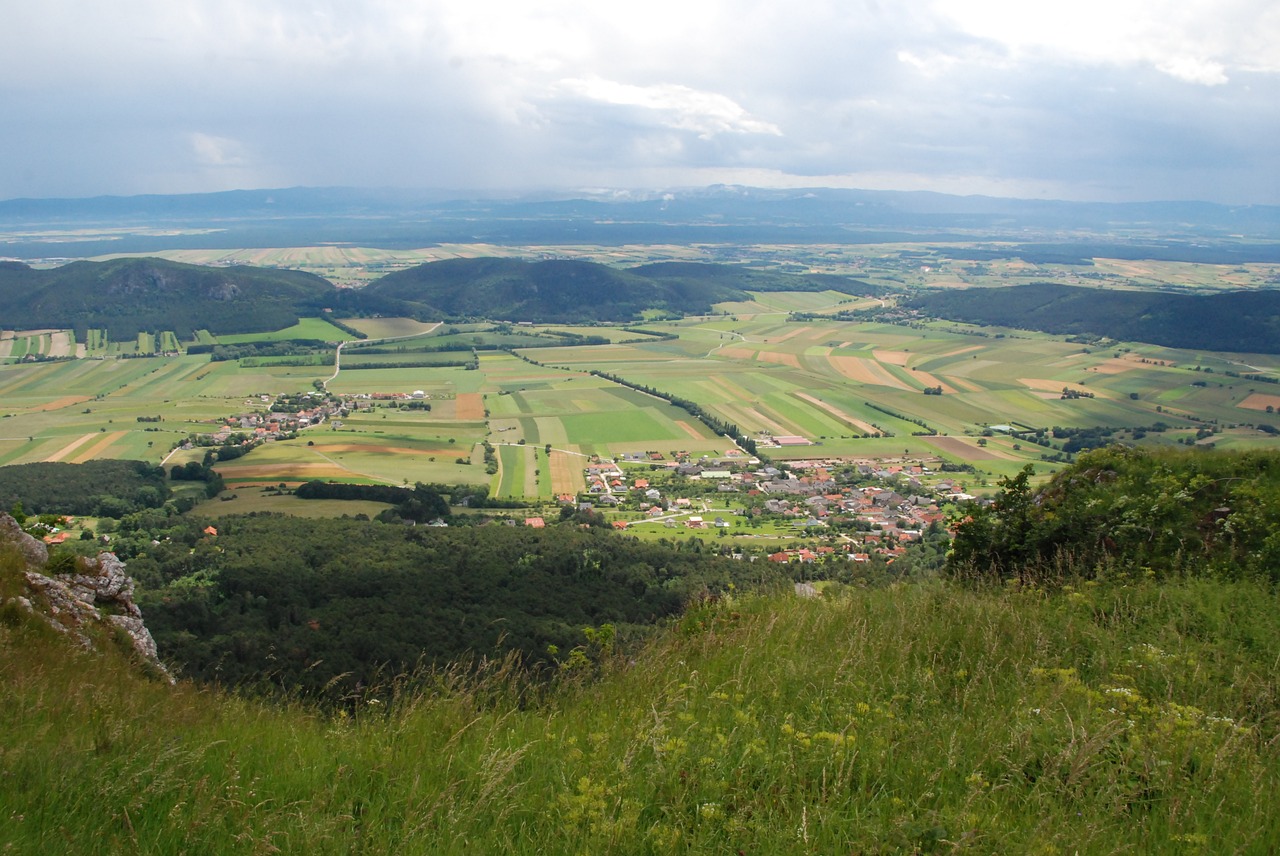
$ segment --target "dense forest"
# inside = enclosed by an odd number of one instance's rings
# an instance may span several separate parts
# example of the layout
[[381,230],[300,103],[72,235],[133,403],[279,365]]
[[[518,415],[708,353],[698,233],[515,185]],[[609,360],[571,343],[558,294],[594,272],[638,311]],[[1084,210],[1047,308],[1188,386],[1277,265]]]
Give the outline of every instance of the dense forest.
[[19,504],[26,513],[118,517],[147,508],[162,506],[171,494],[163,468],[142,461],[120,460],[92,460],[84,463],[40,462],[0,467],[0,509],[9,509]]
[[1008,287],[957,289],[929,293],[903,301],[903,305],[937,317],[983,325],[1012,327],[1061,334],[1081,334],[1188,349],[1259,353],[1280,353],[1280,291],[1231,292],[1202,296],[1140,291],[1117,291],[1044,283]]
[[1198,450],[1140,450],[1119,446],[1087,451],[1037,492],[1029,486],[1030,469],[1000,482],[1001,491],[990,506],[973,506],[969,520],[958,528],[949,562],[950,572],[964,578],[1058,580],[1070,577],[1091,577],[1110,568],[1164,577],[1189,573],[1229,578],[1258,577],[1273,584],[1280,581],[1280,452],[1223,453]]
[[279,330],[296,324],[300,317],[319,315],[333,300],[338,290],[324,278],[301,272],[237,266],[219,268],[185,264],[152,258],[125,258],[102,262],[79,261],[44,271],[17,262],[0,264],[0,317],[21,319],[24,327],[72,328],[80,338],[86,328],[104,328],[113,340],[130,340],[140,332],[171,330],[181,339],[191,339],[196,329],[207,329],[216,335]]
[[779,274],[723,265],[684,263],[651,264],[623,270],[591,262],[563,260],[527,262],[513,258],[447,259],[389,274],[356,293],[345,295],[352,309],[425,318],[452,317],[483,317],[503,320],[566,323],[634,320],[647,310],[663,310],[679,315],[709,312],[713,303],[746,298],[746,290],[840,291],[852,294],[877,293],[877,287],[845,277]]
[[776,566],[727,560],[696,543],[676,548],[570,524],[542,529],[497,524],[448,528],[392,526],[361,520],[310,520],[270,516],[223,518],[210,536],[196,518],[167,517],[156,512],[123,520],[117,539],[143,551],[129,559],[129,569],[144,589],[139,600],[164,659],[188,677],[234,685],[274,686],[311,695],[338,697],[417,667],[515,652],[526,665],[552,664],[589,641],[582,628],[610,625],[621,637],[680,612],[690,599],[726,590],[732,583],[743,589],[783,578]]
[[[129,340],[141,332],[170,330],[186,341],[200,328],[216,335],[281,330],[330,309],[357,315],[386,315],[424,318],[471,317],[563,323],[634,320],[650,309],[677,314],[708,312],[714,302],[746,298],[746,290],[835,290],[853,294],[877,293],[880,288],[841,276],[780,274],[724,265],[666,263],[621,270],[595,263],[561,260],[534,262],[500,258],[454,259],[429,263],[385,276],[364,288],[340,291],[324,278],[302,272],[241,266],[215,267],[192,265],[151,258],[132,258],[98,262],[79,261],[45,271],[15,262],[0,263],[0,317],[22,318],[24,327],[73,328],[82,339],[86,328],[103,328],[113,340]],[[271,343],[233,347],[196,346],[197,351],[210,350],[216,359],[304,352],[322,343],[301,340],[290,345]]]

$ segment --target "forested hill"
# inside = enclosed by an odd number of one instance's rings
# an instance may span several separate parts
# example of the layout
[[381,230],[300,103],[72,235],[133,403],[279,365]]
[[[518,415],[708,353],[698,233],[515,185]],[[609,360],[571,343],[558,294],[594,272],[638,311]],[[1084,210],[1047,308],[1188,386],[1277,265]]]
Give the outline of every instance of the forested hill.
[[6,325],[33,328],[105,328],[114,340],[130,339],[140,332],[172,330],[181,338],[190,338],[196,329],[207,329],[216,334],[256,332],[288,328],[302,317],[316,315],[334,302],[338,289],[323,278],[303,272],[245,267],[205,267],[152,258],[130,258],[99,262],[78,261],[50,270],[38,270],[19,263],[0,264],[0,315]]
[[1188,349],[1280,354],[1280,291],[1231,292],[1202,296],[1142,291],[1117,291],[1044,283],[1001,288],[975,288],[932,293],[906,301],[904,305],[938,317],[984,325],[1013,327],[1062,334],[1086,334]]
[[875,287],[846,277],[798,275],[753,271],[731,266],[687,263],[660,263],[622,270],[591,262],[567,260],[528,262],[514,259],[484,258],[444,260],[389,274],[349,297],[366,311],[422,317],[479,316],[502,320],[549,322],[625,321],[637,318],[646,310],[655,309],[681,314],[707,313],[715,302],[744,299],[747,291],[818,291],[831,289],[853,294],[873,293]]

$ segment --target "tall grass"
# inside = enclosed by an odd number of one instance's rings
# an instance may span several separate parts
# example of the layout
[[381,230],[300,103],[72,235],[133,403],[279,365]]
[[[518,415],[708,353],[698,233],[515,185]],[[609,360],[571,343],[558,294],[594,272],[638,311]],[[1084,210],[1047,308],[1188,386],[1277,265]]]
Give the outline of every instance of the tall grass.
[[0,847],[16,853],[807,853],[971,851],[996,853],[1265,852],[1280,839],[1280,815],[1271,809],[1280,778],[1280,631],[1275,593],[1248,583],[1092,584],[1063,592],[966,589],[942,584],[850,592],[829,600],[731,598],[696,609],[635,658],[606,661],[598,679],[566,679],[546,693],[533,692],[503,660],[476,675],[442,671],[385,704],[357,703],[346,714],[322,715],[301,704],[272,705],[189,686],[148,682],[116,655],[73,651],[33,624],[9,613],[0,628]]

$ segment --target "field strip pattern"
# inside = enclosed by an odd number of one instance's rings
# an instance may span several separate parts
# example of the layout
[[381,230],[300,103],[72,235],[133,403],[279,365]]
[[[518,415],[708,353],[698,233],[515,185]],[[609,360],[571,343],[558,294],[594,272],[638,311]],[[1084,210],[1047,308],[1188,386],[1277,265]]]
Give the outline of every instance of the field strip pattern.
[[802,335],[811,331],[813,327],[807,326],[801,326],[799,327],[788,331],[773,341],[773,343],[780,343],[785,342],[792,338]]
[[911,387],[890,374],[885,368],[875,361],[859,357],[834,355],[827,358],[837,372],[844,377],[869,385],[885,386],[906,391],[916,391]]
[[956,393],[958,390],[948,382],[944,381],[936,375],[924,371],[916,370],[912,374],[927,386],[936,386],[941,388],[944,393]]
[[793,394],[798,398],[824,411],[864,433],[873,435],[879,433],[878,429],[866,422],[852,416],[835,406],[806,393],[797,392]]
[[707,378],[711,383],[718,387],[726,393],[734,400],[749,400],[752,395],[742,387],[729,381],[724,375],[717,374],[712,375]]
[[100,441],[92,445],[87,449],[75,455],[71,460],[72,463],[83,463],[96,457],[104,451],[118,440],[126,435],[127,431],[116,431],[101,435]]
[[81,396],[67,396],[52,401],[33,409],[33,412],[45,412],[63,409],[81,403],[92,400],[91,396],[79,395]]
[[688,422],[680,420],[676,420],[674,424],[684,431],[690,438],[700,440],[704,438],[700,432],[692,425]]
[[58,462],[84,444],[90,440],[101,435],[94,433],[88,433],[71,442],[53,454],[44,459],[48,462]]

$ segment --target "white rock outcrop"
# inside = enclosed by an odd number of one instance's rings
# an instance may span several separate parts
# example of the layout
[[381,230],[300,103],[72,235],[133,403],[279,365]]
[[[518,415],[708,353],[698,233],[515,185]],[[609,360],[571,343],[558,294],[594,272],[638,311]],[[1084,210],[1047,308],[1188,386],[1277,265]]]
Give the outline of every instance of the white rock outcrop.
[[30,596],[19,596],[12,599],[20,608],[42,619],[57,631],[69,635],[85,647],[94,647],[94,630],[111,625],[124,631],[136,652],[162,675],[172,680],[158,657],[157,648],[153,638],[143,622],[141,611],[133,600],[134,582],[126,573],[125,564],[112,553],[104,552],[94,558],[77,561],[76,572],[50,575],[43,573],[49,557],[45,545],[23,532],[14,519],[0,512],[0,543],[8,542],[16,546],[29,568],[24,574]]

